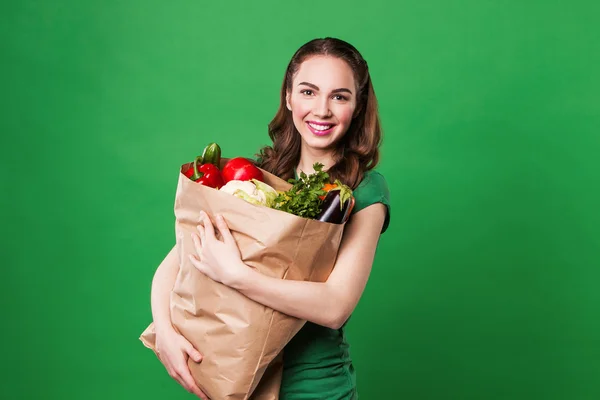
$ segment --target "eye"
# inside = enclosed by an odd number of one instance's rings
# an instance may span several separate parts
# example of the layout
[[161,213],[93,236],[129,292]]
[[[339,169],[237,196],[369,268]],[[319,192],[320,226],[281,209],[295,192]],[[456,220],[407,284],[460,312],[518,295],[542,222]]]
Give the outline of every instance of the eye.
[[344,101],[348,100],[346,96],[341,95],[337,94],[339,95],[335,95],[332,97],[336,100],[340,101]]
[[306,95],[311,96],[313,93],[313,91],[309,89],[305,89],[301,91],[301,93]]

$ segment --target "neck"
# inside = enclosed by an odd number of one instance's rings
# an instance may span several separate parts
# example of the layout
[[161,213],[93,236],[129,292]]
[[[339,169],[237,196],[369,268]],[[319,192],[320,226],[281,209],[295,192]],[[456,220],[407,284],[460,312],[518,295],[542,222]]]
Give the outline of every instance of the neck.
[[333,152],[329,150],[312,149],[307,147],[304,143],[302,143],[300,159],[297,168],[298,173],[301,171],[305,172],[307,175],[311,174],[315,172],[313,166],[317,162],[318,162],[324,165],[323,170],[327,171],[333,164]]

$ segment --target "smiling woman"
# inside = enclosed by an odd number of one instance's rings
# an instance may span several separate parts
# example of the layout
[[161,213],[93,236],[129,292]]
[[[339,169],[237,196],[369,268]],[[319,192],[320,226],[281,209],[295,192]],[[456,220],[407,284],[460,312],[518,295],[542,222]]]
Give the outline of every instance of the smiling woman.
[[[242,261],[239,249],[224,218],[218,216],[215,227],[206,214],[195,238],[196,253],[191,259],[194,266],[211,279],[233,288],[252,300],[285,314],[308,321],[283,351],[284,363],[280,394],[281,400],[320,399],[352,400],[358,396],[352,361],[344,329],[363,292],[370,274],[380,235],[387,229],[390,219],[390,201],[388,188],[384,177],[373,169],[378,164],[381,133],[376,100],[366,62],[354,47],[339,39],[327,38],[310,41],[297,51],[288,65],[280,95],[280,106],[268,130],[274,145],[263,148],[258,155],[257,165],[283,179],[294,177],[299,169],[310,175],[316,163],[323,164],[332,182],[338,181],[354,189],[355,206],[345,227],[333,270],[325,282],[296,281],[276,278],[262,274]],[[169,315],[169,293],[178,267],[177,260],[171,255],[160,265],[153,283],[152,304],[156,335],[156,345],[162,361],[175,379],[190,391],[204,397],[191,378],[187,364],[188,356],[200,361],[201,355],[171,325]],[[217,239],[216,229],[223,240]]]

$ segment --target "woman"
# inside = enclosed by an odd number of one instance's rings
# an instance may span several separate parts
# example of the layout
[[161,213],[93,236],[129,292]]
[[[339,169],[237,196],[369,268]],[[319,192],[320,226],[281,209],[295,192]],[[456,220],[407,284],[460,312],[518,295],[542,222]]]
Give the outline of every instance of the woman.
[[[285,348],[281,400],[311,399],[348,400],[357,398],[355,376],[344,332],[344,326],[358,302],[368,280],[380,234],[386,230],[389,223],[389,193],[384,177],[372,169],[378,164],[381,135],[376,100],[366,62],[353,46],[339,39],[327,38],[310,41],[297,51],[288,65],[281,91],[281,105],[268,130],[274,146],[262,148],[257,163],[266,170],[287,180],[302,171],[312,174],[314,162],[321,162],[333,180],[338,179],[353,188],[356,202],[352,215],[345,228],[335,267],[325,283],[281,280],[263,275],[243,263],[237,246],[222,216],[217,216],[215,223],[224,240],[217,240],[214,226],[206,214],[202,214],[202,224],[193,238],[198,255],[190,257],[196,268],[211,278],[239,291],[249,298],[281,312],[309,321]],[[191,344],[172,328],[169,313],[169,293],[173,287],[178,269],[177,254],[173,249],[157,269],[152,287],[152,308],[157,337],[156,344],[163,363],[171,375],[189,391],[201,397],[206,397],[195,384],[186,365],[188,356],[199,362],[202,357]]]

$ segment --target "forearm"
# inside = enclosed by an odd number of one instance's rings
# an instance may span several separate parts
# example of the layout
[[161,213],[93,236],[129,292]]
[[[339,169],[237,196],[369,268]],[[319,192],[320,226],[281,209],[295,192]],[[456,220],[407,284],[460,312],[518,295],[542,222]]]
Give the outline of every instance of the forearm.
[[170,315],[170,294],[174,286],[179,268],[179,261],[177,254],[176,247],[173,247],[158,267],[153,278],[151,292],[151,306],[153,319],[156,331],[160,330],[171,329],[172,325]]
[[286,314],[324,326],[336,329],[344,323],[345,307],[344,299],[331,284],[305,281],[282,280],[262,274],[249,267],[244,276],[232,283],[232,287],[251,299],[266,306]]

